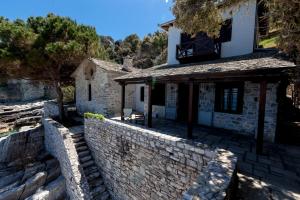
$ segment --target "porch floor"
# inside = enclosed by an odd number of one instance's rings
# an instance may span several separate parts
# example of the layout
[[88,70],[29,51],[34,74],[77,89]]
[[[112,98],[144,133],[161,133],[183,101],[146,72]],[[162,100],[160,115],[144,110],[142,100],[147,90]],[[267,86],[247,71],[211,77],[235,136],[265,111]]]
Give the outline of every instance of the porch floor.
[[[253,137],[235,133],[220,129],[210,128],[198,126],[194,126],[193,131],[193,141],[203,143],[215,148],[222,148],[232,151],[238,158],[238,172],[240,183],[239,182],[238,199],[300,199],[300,147],[280,144],[264,143],[264,155],[256,155],[255,150],[255,141]],[[185,123],[179,123],[174,121],[161,119],[153,119],[151,131],[152,130],[165,134],[182,138],[186,138],[187,126]],[[123,123],[128,123],[132,125],[141,127],[148,129],[147,127],[127,121]],[[113,120],[120,121],[120,118],[113,118]]]

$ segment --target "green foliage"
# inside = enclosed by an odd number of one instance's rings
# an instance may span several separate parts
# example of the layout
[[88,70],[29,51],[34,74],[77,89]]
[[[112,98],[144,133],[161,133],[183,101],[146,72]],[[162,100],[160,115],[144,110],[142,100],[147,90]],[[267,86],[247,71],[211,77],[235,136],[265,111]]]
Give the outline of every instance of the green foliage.
[[221,4],[219,0],[176,0],[172,11],[176,18],[176,26],[177,26],[186,32],[190,34],[195,34],[199,32],[206,32],[209,36],[214,37],[218,37],[219,35],[222,23],[221,10],[227,7],[235,6],[242,2],[245,2],[246,0],[223,0]]
[[79,25],[74,21],[66,17],[61,17],[51,14],[50,14],[45,17],[31,17],[25,22],[21,20],[11,21],[2,18],[0,22],[0,67],[9,66],[9,74],[15,77],[24,77],[35,80],[38,79],[42,81],[54,81],[52,80],[63,82],[84,58],[92,56],[99,52],[99,40],[94,28],[87,26]]
[[273,37],[261,40],[259,43],[259,46],[262,46],[264,48],[274,48],[278,46],[277,44],[278,42],[279,37],[275,36]]
[[166,62],[167,37],[167,33],[158,31],[153,34],[149,34],[141,40],[136,34],[130,35],[123,40],[114,41],[111,37],[107,36],[100,36],[101,43],[106,51],[108,55],[109,60],[113,61],[117,63],[122,64],[124,57],[129,56],[134,59],[134,67],[139,68],[147,68],[157,64],[161,64]]
[[[247,2],[247,0],[225,0],[221,1],[217,0],[176,0],[172,11],[176,18],[176,26],[180,28],[184,31],[190,34],[194,34],[200,32],[205,32],[212,37],[218,37],[220,32],[222,22],[221,13],[225,8],[232,7],[233,11],[240,8],[240,4]],[[300,23],[299,0],[259,0],[258,3],[263,3],[268,11],[265,15],[271,20],[272,28],[275,28],[279,30],[279,36],[278,41],[279,47],[287,53],[293,58],[299,57],[300,47]]]
[[66,87],[62,87],[63,97],[63,102],[67,103],[74,102],[75,88],[74,86],[64,86]]
[[95,56],[99,51],[100,44],[98,35],[93,27],[78,24],[73,20],[67,17],[61,17],[53,14],[49,14],[45,17],[31,17],[26,21],[19,20],[9,21],[8,19],[0,18],[0,71],[5,70],[12,78],[24,78],[43,81],[52,83],[56,88],[58,95],[58,102],[60,106],[60,113],[62,119],[63,108],[62,104],[63,98],[61,87],[65,84],[71,82],[70,75],[84,58]]
[[293,58],[294,58],[296,63],[297,58],[299,63],[300,61],[300,14],[299,10],[300,8],[300,4],[299,0],[264,0],[264,1],[269,9],[269,16],[273,27],[279,30],[279,37],[278,41],[279,47],[287,53]]
[[105,119],[103,115],[102,114],[98,114],[87,112],[88,113],[84,113],[84,118],[97,119],[103,121]]

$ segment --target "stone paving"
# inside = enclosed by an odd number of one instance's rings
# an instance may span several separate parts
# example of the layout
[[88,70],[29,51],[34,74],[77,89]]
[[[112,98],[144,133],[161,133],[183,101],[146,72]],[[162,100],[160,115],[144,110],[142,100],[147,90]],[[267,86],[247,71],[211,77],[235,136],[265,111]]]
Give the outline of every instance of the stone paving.
[[[300,146],[293,146],[277,144],[264,143],[264,155],[256,155],[255,150],[255,139],[239,134],[235,134],[229,131],[199,127],[198,126],[194,128],[193,133],[194,140],[215,147],[227,149],[235,153],[238,158],[239,188],[237,195],[237,199],[253,199],[257,200],[262,199],[300,199]],[[186,126],[187,125],[171,121],[163,120],[157,120],[153,119],[153,129],[162,133],[184,138],[186,134]]]

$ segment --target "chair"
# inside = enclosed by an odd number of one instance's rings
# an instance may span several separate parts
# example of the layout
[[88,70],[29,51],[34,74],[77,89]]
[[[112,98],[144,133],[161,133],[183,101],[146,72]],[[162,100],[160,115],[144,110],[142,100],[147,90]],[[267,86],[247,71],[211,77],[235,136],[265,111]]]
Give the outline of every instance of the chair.
[[145,117],[143,113],[137,113],[133,114],[133,117],[136,124],[140,124],[145,125]]
[[131,121],[132,120],[132,116],[133,110],[130,108],[125,108],[123,109],[124,113],[124,119],[127,120]]

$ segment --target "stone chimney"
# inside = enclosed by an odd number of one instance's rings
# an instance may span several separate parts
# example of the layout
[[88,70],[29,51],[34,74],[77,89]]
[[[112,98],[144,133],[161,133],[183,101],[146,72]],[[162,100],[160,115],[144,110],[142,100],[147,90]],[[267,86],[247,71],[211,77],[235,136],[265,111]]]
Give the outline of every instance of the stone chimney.
[[129,56],[124,57],[123,60],[123,65],[122,70],[129,72],[131,72],[131,68],[133,67],[133,58],[128,55]]

